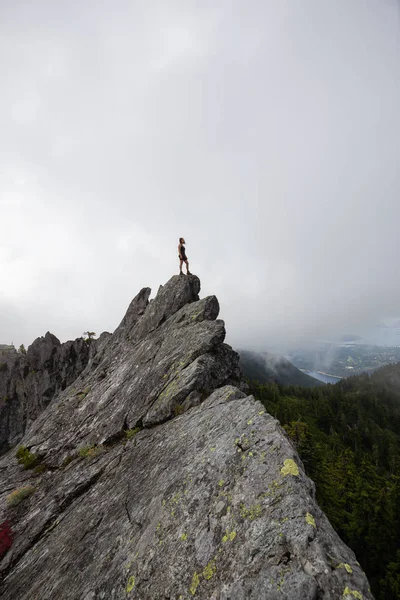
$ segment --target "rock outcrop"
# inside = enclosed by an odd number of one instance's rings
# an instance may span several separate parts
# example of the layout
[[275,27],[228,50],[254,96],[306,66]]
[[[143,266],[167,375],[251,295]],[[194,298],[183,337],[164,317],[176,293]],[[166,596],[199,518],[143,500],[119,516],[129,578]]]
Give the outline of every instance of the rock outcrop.
[[22,437],[25,431],[58,393],[68,387],[86,367],[90,358],[96,351],[98,340],[92,340],[88,344],[81,338],[62,344],[55,336],[48,332],[45,336],[35,340],[25,353],[17,352],[14,347],[0,347],[0,455],[17,443]]
[[143,289],[132,302],[123,321],[112,336],[107,336],[76,381],[57,395],[30,426],[21,442],[30,458],[36,456],[36,470],[24,470],[11,449],[0,461],[0,523],[6,523],[13,542],[0,561],[0,596],[5,600],[191,599],[236,600],[265,598],[295,600],[372,599],[367,581],[352,552],[343,544],[314,500],[314,485],[307,477],[297,454],[280,426],[252,396],[247,396],[238,365],[238,355],[224,342],[225,324],[217,318],[220,306],[214,296],[199,300],[200,282],[196,277],[175,276],[149,301],[150,289]]

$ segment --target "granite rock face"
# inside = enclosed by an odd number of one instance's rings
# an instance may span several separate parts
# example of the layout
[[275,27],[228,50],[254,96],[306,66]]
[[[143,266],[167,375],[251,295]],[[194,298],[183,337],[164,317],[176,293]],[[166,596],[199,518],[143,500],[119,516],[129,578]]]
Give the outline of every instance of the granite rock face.
[[[367,581],[352,552],[343,544],[314,500],[314,484],[304,475],[303,465],[281,427],[252,396],[247,396],[238,365],[238,355],[224,343],[225,325],[218,319],[219,305],[214,296],[199,300],[200,283],[197,277],[174,276],[149,303],[150,289],[143,289],[132,302],[123,321],[112,336],[105,336],[86,368],[72,384],[55,396],[26,432],[22,443],[42,461],[38,472],[23,469],[11,449],[0,461],[0,523],[7,521],[13,532],[13,543],[0,561],[0,596],[5,600],[191,599],[236,600],[254,599],[319,600],[372,598]],[[10,502],[10,494],[29,486],[25,499]]]

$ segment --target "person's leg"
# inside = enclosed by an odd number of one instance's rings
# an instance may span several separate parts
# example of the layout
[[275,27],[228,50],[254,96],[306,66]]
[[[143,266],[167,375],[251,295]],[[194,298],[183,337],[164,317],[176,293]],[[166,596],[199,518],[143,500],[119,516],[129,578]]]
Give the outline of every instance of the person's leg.
[[183,260],[180,259],[180,263],[179,267],[180,273],[181,275],[182,271]]
[[187,259],[186,262],[185,260],[187,274],[190,274],[189,267],[189,263]]

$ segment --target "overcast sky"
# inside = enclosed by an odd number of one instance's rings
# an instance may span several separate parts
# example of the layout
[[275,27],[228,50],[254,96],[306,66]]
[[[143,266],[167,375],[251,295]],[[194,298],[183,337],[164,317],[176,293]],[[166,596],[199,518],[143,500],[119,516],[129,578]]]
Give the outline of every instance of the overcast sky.
[[84,330],[114,331],[133,296],[145,285],[156,289],[178,270],[177,237],[185,236],[192,270],[202,279],[202,295],[215,294],[219,298],[231,345],[259,349],[293,346],[334,335],[366,332],[385,320],[400,318],[400,17],[398,0],[106,0],[32,1],[2,0],[0,4],[0,56],[1,72],[0,121],[0,342],[27,345],[49,329],[63,341],[80,336]]

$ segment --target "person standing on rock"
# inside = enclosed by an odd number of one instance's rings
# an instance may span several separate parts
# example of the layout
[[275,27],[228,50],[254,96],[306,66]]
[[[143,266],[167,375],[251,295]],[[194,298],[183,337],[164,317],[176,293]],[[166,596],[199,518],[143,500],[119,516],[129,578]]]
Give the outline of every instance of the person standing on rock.
[[179,240],[178,250],[178,254],[180,261],[180,267],[179,265],[180,270],[180,274],[182,274],[182,266],[183,262],[184,262],[186,266],[186,270],[187,274],[190,274],[189,267],[189,263],[186,255],[185,248],[184,244],[186,243],[184,238],[182,236]]

